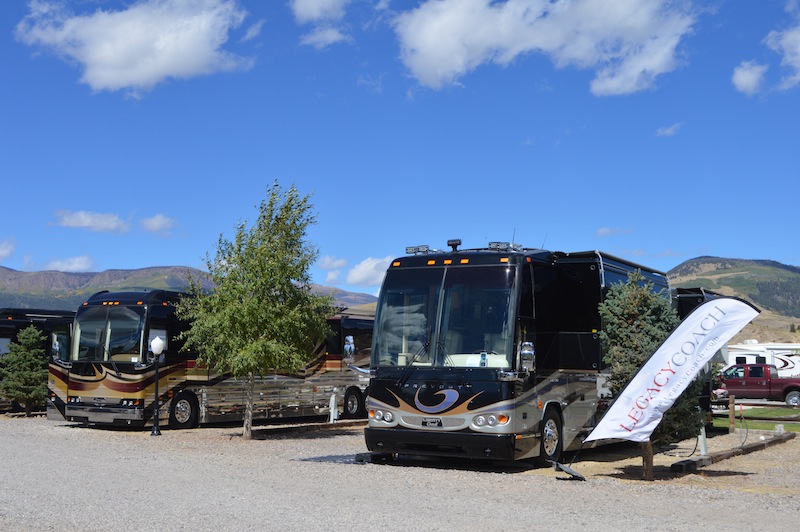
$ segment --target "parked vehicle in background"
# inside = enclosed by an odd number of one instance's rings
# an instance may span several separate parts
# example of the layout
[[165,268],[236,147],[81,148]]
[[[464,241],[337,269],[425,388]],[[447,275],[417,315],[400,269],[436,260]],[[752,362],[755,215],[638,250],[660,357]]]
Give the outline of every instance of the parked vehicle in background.
[[[42,347],[47,356],[53,356],[67,360],[71,336],[72,322],[76,312],[68,311],[36,309],[4,308],[0,310],[0,358],[9,352],[9,345],[17,340],[17,336],[20,331],[30,326],[34,326],[44,334],[45,338]],[[20,406],[5,398],[0,397],[0,411],[17,410]]]
[[[153,423],[157,388],[159,405],[159,424],[163,421],[173,428],[189,428],[205,423],[242,421],[245,412],[247,383],[198,363],[196,353],[184,352],[178,335],[190,325],[176,317],[174,304],[185,294],[163,290],[134,292],[100,292],[89,298],[76,312],[71,354],[67,360],[53,359],[50,365],[49,399],[47,407],[48,418],[92,424],[141,426]],[[352,339],[351,361],[368,360],[372,329],[372,315],[342,312],[328,319],[334,333],[331,338],[321,341],[312,362],[296,374],[268,374],[256,378],[253,420],[264,419],[330,415],[332,395],[336,400],[336,409],[343,407],[345,395],[356,395],[363,402],[343,413],[354,416],[364,413],[363,399],[366,395],[368,378],[348,368],[344,347]],[[158,357],[148,356],[149,346],[157,336],[164,342],[163,354]]]
[[728,396],[733,396],[737,399],[762,399],[778,401],[784,401],[791,406],[800,406],[800,377],[779,377],[776,366],[768,364],[736,364],[724,370],[720,375],[721,386],[726,391]]
[[794,343],[760,343],[756,340],[748,340],[740,344],[729,344],[722,350],[727,366],[738,364],[765,364],[774,365],[778,371],[778,376],[785,377],[800,376],[800,344]]

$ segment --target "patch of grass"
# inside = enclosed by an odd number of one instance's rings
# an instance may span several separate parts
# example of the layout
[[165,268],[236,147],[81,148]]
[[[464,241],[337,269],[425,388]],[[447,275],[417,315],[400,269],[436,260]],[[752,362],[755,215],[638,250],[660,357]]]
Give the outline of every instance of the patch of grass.
[[[774,431],[776,424],[783,424],[785,432],[800,432],[800,423],[775,421],[777,422],[749,419],[747,413],[745,413],[744,422],[737,416],[735,420],[735,427],[738,429],[743,427],[749,430],[755,430]],[[718,417],[714,416],[712,423],[714,428],[719,429],[726,429],[730,426],[728,417]]]
[[796,408],[768,407],[758,407],[744,410],[744,414],[745,418],[749,417],[768,418],[796,418],[800,422],[800,409]]

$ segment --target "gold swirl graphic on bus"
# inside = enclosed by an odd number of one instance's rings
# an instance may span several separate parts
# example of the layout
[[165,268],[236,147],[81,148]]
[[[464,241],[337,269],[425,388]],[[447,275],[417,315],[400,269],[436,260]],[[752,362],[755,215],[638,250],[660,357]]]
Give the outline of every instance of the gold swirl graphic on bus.
[[[406,402],[398,395],[389,389],[389,391],[396,399],[399,404],[398,408],[400,411],[419,415],[423,415],[435,413],[443,413],[448,408],[457,402],[460,394],[457,390],[450,389],[440,391],[435,394],[443,394],[445,397],[442,402],[432,407],[428,407],[418,402],[419,389],[415,395],[415,401],[417,405],[426,408],[426,411],[416,407]],[[483,391],[479,391],[454,408],[445,412],[449,415],[465,414],[470,412],[469,405],[474,399],[483,393]]]

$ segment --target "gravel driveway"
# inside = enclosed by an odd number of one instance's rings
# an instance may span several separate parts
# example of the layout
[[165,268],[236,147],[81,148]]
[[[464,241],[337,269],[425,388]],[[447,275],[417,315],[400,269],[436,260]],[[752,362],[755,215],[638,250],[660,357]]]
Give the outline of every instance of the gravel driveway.
[[[694,474],[670,474],[668,464],[689,455],[695,442],[687,442],[656,455],[657,481],[641,481],[641,462],[636,446],[626,444],[582,451],[571,466],[586,477],[586,482],[568,480],[569,476],[549,469],[532,469],[518,465],[431,460],[400,460],[392,465],[356,463],[355,455],[365,451],[361,424],[308,429],[256,428],[253,441],[243,441],[240,428],[209,428],[181,431],[164,430],[160,438],[143,431],[89,429],[39,418],[0,418],[0,447],[6,465],[0,472],[0,530],[514,530],[518,529],[569,530],[683,530],[698,528],[729,531],[796,530],[800,511],[800,438],[706,466]],[[709,438],[709,447],[736,447],[743,435],[727,435]]]

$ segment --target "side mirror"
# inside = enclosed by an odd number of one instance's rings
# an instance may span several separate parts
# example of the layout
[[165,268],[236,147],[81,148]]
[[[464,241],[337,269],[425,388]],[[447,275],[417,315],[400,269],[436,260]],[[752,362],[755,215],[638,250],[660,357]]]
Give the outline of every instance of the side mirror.
[[520,352],[520,372],[527,373],[531,373],[536,371],[535,353],[533,343],[528,341],[521,343]]
[[355,347],[354,340],[353,336],[346,336],[344,343],[344,353],[346,359],[352,359],[355,352]]

